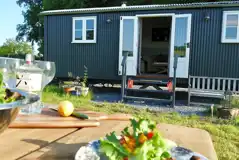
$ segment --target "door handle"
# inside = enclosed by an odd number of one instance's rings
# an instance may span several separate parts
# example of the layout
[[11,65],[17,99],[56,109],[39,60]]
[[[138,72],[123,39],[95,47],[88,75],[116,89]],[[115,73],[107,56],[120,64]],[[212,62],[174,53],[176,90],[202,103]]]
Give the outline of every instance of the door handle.
[[190,48],[190,42],[188,42],[187,44],[186,42],[186,47],[189,48]]

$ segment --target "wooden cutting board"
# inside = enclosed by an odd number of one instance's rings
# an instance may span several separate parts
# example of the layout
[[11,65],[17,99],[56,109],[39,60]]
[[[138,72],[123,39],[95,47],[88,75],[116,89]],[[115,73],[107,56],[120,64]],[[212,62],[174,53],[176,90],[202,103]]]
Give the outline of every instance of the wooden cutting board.
[[[90,111],[85,109],[80,109],[78,108],[74,110],[77,112],[78,112],[88,115],[90,120],[116,120],[127,121],[132,118],[133,118],[133,116],[129,114],[121,113],[108,114],[101,112]],[[49,108],[51,109],[55,109],[58,107],[54,105],[49,105],[48,109]]]
[[99,119],[100,120],[128,120],[133,117],[132,116],[127,114],[122,114],[120,113],[108,115],[106,113],[90,111],[81,109],[76,109],[75,111],[85,114],[90,118],[86,120],[84,120],[73,117],[63,117],[59,116],[58,112],[52,109],[50,109],[54,107],[49,107],[51,108],[45,108],[43,109],[41,114],[25,115],[18,115],[17,117],[9,127],[10,128],[73,128],[92,127],[96,127],[100,125]]
[[48,108],[44,108],[41,114],[23,115],[19,114],[9,127],[10,128],[73,128],[92,127],[96,127],[100,125],[100,122],[96,120],[86,119],[88,120],[83,120],[78,118],[72,117],[61,117],[57,112],[53,110]]

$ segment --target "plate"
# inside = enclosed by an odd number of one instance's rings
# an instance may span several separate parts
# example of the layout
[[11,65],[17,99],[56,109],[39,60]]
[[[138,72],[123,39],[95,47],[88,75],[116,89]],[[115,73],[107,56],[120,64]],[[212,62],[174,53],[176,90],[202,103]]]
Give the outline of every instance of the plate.
[[[102,156],[99,152],[100,145],[100,141],[99,140],[95,140],[88,143],[88,145],[81,147],[77,152],[75,156],[75,160],[109,160],[108,158],[103,155]],[[183,147],[177,146],[176,143],[170,140],[166,140],[170,143],[173,144],[175,144],[170,151],[171,154],[173,158],[174,158],[177,160],[190,160],[191,157],[194,156],[200,157],[200,160],[209,160],[209,159],[202,155],[198,153],[194,152],[189,149],[187,149]]]

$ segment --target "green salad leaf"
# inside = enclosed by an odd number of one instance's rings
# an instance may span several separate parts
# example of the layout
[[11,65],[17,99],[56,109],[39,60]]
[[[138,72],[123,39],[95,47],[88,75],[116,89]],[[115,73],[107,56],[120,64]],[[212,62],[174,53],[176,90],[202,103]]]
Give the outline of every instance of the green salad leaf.
[[172,142],[168,141],[162,137],[159,133],[156,128],[156,123],[147,119],[141,119],[138,120],[134,119],[130,120],[132,129],[130,131],[128,126],[122,130],[122,137],[124,141],[119,140],[113,131],[110,135],[106,135],[106,139],[101,139],[100,151],[104,153],[110,160],[126,160],[124,159],[131,160],[166,160],[172,157],[171,156],[169,150],[173,147],[177,145]]
[[132,159],[137,160],[149,160],[148,156],[149,157],[152,153],[150,153],[154,151],[154,147],[153,147],[152,143],[151,143],[148,141],[146,141],[141,147],[136,149],[135,153],[136,155],[132,157]]
[[101,139],[100,142],[101,144],[100,151],[106,154],[106,156],[110,158],[110,160],[119,160],[128,155],[128,153],[126,149],[124,149],[124,148],[120,143],[120,142],[115,134],[115,132],[113,132],[108,135],[106,135],[106,139]]
[[4,88],[4,84],[5,85],[3,81],[3,74],[1,70],[0,73],[0,104],[9,103],[13,102],[20,98],[23,98],[20,96],[15,94],[8,89]]
[[110,160],[118,160],[122,159],[123,155],[120,151],[120,149],[118,148],[112,143],[108,141],[102,140],[101,143],[101,147],[100,151],[105,153],[106,156],[109,157]]

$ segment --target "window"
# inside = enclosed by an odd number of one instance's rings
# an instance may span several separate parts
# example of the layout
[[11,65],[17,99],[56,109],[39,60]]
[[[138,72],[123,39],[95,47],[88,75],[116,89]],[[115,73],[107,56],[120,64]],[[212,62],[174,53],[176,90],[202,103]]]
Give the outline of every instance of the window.
[[224,43],[239,43],[239,11],[224,11],[223,14],[223,18],[222,33],[222,37],[221,41]]
[[96,17],[73,17],[73,24],[72,43],[96,43]]

